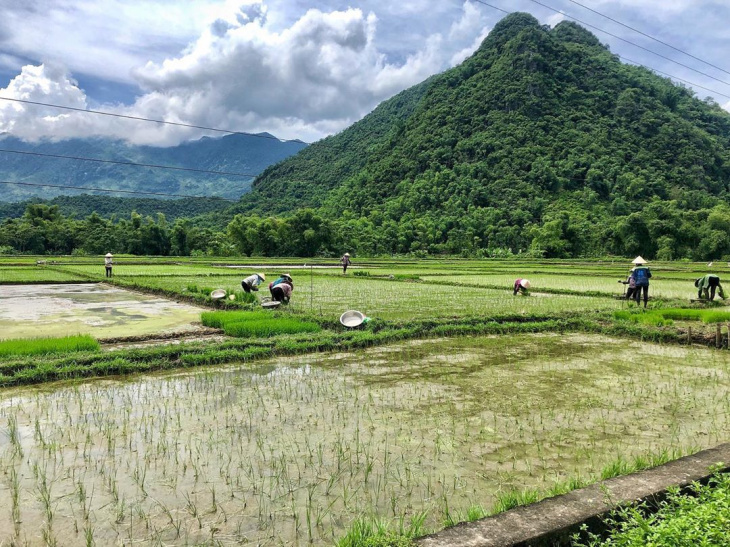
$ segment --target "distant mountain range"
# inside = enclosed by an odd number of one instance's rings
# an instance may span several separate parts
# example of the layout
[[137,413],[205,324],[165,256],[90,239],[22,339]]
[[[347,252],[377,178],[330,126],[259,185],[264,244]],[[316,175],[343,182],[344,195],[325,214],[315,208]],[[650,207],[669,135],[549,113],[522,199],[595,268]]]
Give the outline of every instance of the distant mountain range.
[[[64,186],[92,187],[116,190],[135,191],[235,199],[249,191],[253,177],[269,166],[290,157],[308,145],[300,141],[281,141],[266,132],[255,135],[234,134],[218,138],[207,137],[168,148],[129,145],[125,142],[99,138],[77,139],[54,142],[27,143],[10,136],[0,137],[0,181],[7,181]],[[47,187],[1,184],[0,189],[0,202],[15,202],[40,197],[46,199],[64,195],[94,194],[90,191]],[[69,159],[47,156],[68,156],[101,160],[172,166],[200,170],[240,173],[254,176],[221,175]],[[119,192],[118,196],[134,196]],[[107,196],[116,194],[100,193]]]

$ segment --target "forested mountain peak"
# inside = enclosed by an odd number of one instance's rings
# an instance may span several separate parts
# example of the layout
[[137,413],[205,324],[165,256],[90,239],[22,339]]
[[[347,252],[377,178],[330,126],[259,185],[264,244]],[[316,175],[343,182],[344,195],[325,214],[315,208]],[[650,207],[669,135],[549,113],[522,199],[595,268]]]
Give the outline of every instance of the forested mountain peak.
[[610,253],[668,258],[686,256],[719,257],[730,253],[730,116],[711,100],[701,101],[690,91],[644,68],[622,64],[593,34],[574,23],[564,22],[551,29],[527,14],[517,13],[500,20],[474,54],[458,66],[388,100],[350,128],[265,171],[235,210],[240,212],[285,213],[306,207],[316,207],[324,217],[345,225],[341,231],[351,237],[348,247],[369,252],[409,252],[486,254],[525,251],[544,256],[578,256]]

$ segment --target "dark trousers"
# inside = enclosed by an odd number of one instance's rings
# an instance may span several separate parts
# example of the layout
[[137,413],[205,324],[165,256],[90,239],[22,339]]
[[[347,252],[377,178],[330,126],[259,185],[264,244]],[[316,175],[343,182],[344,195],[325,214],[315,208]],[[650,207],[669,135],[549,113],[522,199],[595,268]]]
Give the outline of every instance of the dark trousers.
[[282,302],[285,300],[285,295],[283,289],[280,287],[276,286],[271,289],[270,292],[273,300],[277,301]]
[[642,291],[643,295],[644,307],[647,307],[649,285],[645,285],[643,286],[636,286],[634,294],[634,298],[637,304],[640,304],[641,296]]
[[632,299],[636,290],[636,288],[628,287],[626,291],[626,299]]
[[720,285],[720,277],[710,277],[708,287],[704,289],[700,289],[698,292],[698,298],[708,298],[712,301],[715,297],[716,291]]
[[112,277],[112,267],[105,267],[106,272],[106,276],[107,278]]

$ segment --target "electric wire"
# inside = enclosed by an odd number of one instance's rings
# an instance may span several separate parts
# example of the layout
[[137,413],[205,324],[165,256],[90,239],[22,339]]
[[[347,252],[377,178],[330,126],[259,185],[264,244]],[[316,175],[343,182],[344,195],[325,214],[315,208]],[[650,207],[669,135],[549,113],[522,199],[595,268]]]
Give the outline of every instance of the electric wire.
[[214,196],[208,196],[188,195],[167,193],[124,190],[120,189],[116,190],[93,187],[37,183],[14,181],[0,181],[0,184],[7,185],[16,185],[34,187],[42,187],[66,189],[82,190],[99,192],[133,194],[158,196],[167,197],[191,198],[204,199],[219,199],[234,202],[235,200]]
[[191,128],[228,134],[241,135],[259,138],[264,138],[281,142],[299,142],[303,144],[312,144],[297,139],[289,140],[283,140],[271,135],[257,134],[239,131],[228,130],[178,122],[169,121],[114,113],[96,110],[65,106],[49,103],[0,96],[0,100],[4,100],[21,103],[73,111],[126,119],[149,122],[168,125]]
[[730,82],[725,81],[706,73],[679,62],[659,53],[653,51],[647,48],[617,35],[585,22],[575,17],[570,15],[563,11],[552,7],[537,0],[529,0],[532,2],[571,19],[583,25],[594,29],[600,32],[643,50],[671,62],[687,69],[724,84],[730,86]]
[[676,51],[703,63],[720,71],[730,75],[730,72],[705,60],[672,45],[631,26],[598,11],[578,2],[575,0],[567,0],[572,3],[581,7],[624,27],[650,39],[656,42]]
[[730,95],[724,94],[720,92],[683,79],[651,67],[647,67],[639,62],[618,54],[615,54],[620,58],[625,61],[663,75],[667,77],[695,87],[703,89],[711,93],[730,99]]
[[[664,75],[672,79],[682,82],[691,86],[703,89],[712,93],[726,98],[730,98],[730,95],[725,94],[685,79],[676,76],[659,70],[639,62],[630,59],[619,54],[614,54],[620,58],[651,71]],[[472,0],[474,1],[496,9],[502,12],[510,14],[515,12],[509,12],[480,0]]]
[[0,148],[0,153],[6,153],[44,157],[59,159],[65,159],[103,163],[129,166],[153,168],[193,172],[199,173],[254,178],[258,176],[257,174],[233,172],[209,170],[162,165],[112,160],[98,159],[94,158],[71,156],[66,155],[4,149]]

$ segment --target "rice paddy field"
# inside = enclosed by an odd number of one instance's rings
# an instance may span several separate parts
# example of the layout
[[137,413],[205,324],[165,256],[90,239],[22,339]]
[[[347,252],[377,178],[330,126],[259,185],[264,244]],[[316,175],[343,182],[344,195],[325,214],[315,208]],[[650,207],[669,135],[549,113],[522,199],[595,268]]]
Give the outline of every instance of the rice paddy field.
[[0,538],[32,543],[177,543],[332,544],[356,518],[372,514],[398,523],[425,514],[425,528],[436,528],[477,506],[492,507],[505,492],[534,488],[548,492],[563,481],[601,477],[608,466],[653,454],[680,454],[716,444],[725,438],[729,419],[730,361],[724,354],[705,349],[670,348],[585,335],[546,335],[527,340],[491,337],[427,340],[351,353],[299,357],[172,374],[4,392],[0,418],[8,429],[0,447],[4,481],[0,496]]
[[[629,266],[621,261],[356,260],[346,277],[332,260],[182,260],[117,257],[112,280],[104,279],[103,261],[63,256],[35,266],[37,257],[0,258],[0,343],[10,351],[0,355],[0,385],[0,413],[0,542],[18,545],[194,545],[333,545],[364,521],[399,532],[409,528],[424,533],[726,442],[730,428],[730,351],[686,343],[685,328],[726,329],[726,303],[696,304],[693,279],[708,272],[707,264],[654,263],[648,313],[618,298]],[[77,349],[46,337],[68,335],[69,317],[53,315],[65,293],[80,302],[78,321],[90,323],[103,307],[115,318],[97,338],[129,335],[137,319],[119,303],[125,298],[161,305],[160,322],[185,302],[187,324],[223,329],[213,341],[177,339],[178,346],[131,347],[100,345],[90,336]],[[253,272],[264,272],[269,282],[285,271],[292,275],[295,288],[290,305],[271,313],[242,298],[240,280]],[[338,324],[339,315],[350,308],[364,312],[372,322],[350,331]],[[512,282],[519,276],[532,280],[531,296],[512,296]],[[54,299],[33,309],[33,300],[44,291],[56,291]],[[25,344],[16,330],[25,316],[32,339]],[[211,301],[209,291],[224,288],[234,300]],[[148,371],[125,376],[89,377],[134,371]],[[726,267],[710,270],[726,278]],[[256,297],[269,296],[264,286]]]

